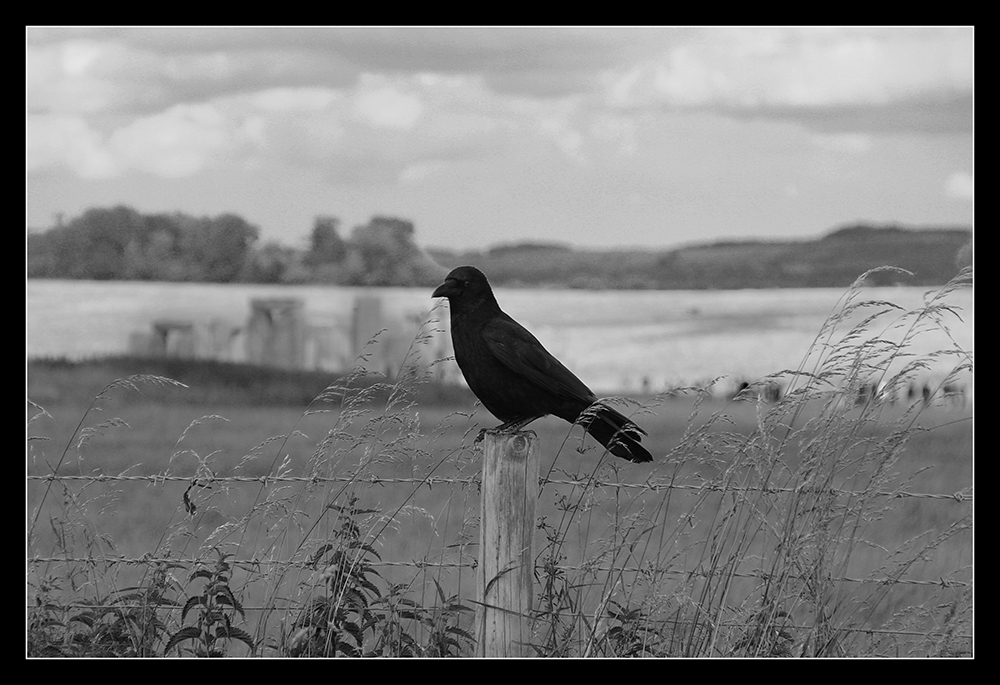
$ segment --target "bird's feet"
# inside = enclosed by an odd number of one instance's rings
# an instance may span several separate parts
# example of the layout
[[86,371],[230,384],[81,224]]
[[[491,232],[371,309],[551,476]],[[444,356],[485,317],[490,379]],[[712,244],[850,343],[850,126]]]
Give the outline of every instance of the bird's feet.
[[480,443],[486,434],[493,434],[512,433],[520,431],[523,427],[540,417],[532,417],[519,419],[506,422],[492,429],[485,428],[481,429],[477,437],[474,441],[474,445]]

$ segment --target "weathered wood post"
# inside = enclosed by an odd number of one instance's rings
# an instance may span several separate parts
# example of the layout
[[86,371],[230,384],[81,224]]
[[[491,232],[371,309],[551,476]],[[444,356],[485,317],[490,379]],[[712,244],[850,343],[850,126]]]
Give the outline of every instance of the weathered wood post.
[[513,433],[486,433],[484,437],[483,468],[481,491],[481,526],[479,563],[477,573],[477,656],[494,657],[511,657],[530,656],[531,624],[530,616],[533,593],[533,564],[532,543],[538,494],[539,452],[535,432],[528,431]]

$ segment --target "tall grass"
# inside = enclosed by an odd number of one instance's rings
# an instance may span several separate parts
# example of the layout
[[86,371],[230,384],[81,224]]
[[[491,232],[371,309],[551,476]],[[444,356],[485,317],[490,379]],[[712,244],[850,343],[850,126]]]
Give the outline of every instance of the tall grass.
[[[641,404],[609,397],[647,425],[657,412],[671,414],[676,394],[689,397],[691,412],[677,443],[656,451],[652,467],[630,465],[598,451],[578,428],[544,436],[543,448],[553,453],[543,475],[536,546],[533,649],[542,656],[960,656],[972,653],[971,482],[951,500],[911,497],[922,475],[906,462],[911,446],[936,430],[934,401],[972,374],[972,354],[956,345],[923,358],[909,355],[913,340],[929,329],[948,330],[950,291],[971,285],[971,270],[929,296],[923,308],[905,312],[892,303],[863,301],[862,278],[850,288],[797,368],[780,371],[746,387],[731,405],[712,399],[712,388],[677,388]],[[471,656],[477,524],[477,430],[493,420],[471,406],[444,415],[417,404],[414,393],[434,374],[417,353],[436,332],[433,319],[421,326],[398,378],[373,379],[363,366],[322,391],[283,434],[266,437],[228,466],[217,451],[200,452],[194,435],[224,419],[210,413],[183,430],[157,480],[132,483],[133,469],[106,474],[88,443],[99,434],[126,428],[120,419],[95,420],[94,414],[114,392],[136,393],[145,384],[175,384],[159,375],[116,380],[97,397],[54,460],[42,440],[29,436],[29,475],[67,474],[71,463],[82,480],[29,480],[27,652],[32,656]],[[155,540],[144,540],[143,555],[120,559],[107,524],[130,489],[144,482],[148,492],[170,489],[173,511]],[[929,396],[907,397],[909,387],[948,360]],[[47,412],[29,404],[29,435]],[[305,425],[325,427],[318,440],[305,437]],[[306,458],[293,457],[303,445],[312,445]],[[734,417],[752,412],[749,424]]]
[[[895,399],[931,360],[910,358],[906,349],[928,324],[946,325],[945,317],[958,314],[944,303],[948,292],[968,284],[972,274],[964,274],[930,298],[922,310],[902,313],[893,303],[860,301],[861,278],[822,329],[800,368],[781,371],[747,387],[737,399],[757,403],[758,425],[748,433],[728,431],[726,411],[688,422],[688,432],[644,484],[656,492],[621,488],[619,464],[606,463],[595,473],[572,477],[574,484],[561,494],[562,512],[545,526],[548,542],[539,564],[544,570],[542,652],[548,654],[712,656],[821,656],[965,653],[970,645],[953,637],[968,633],[971,619],[971,512],[962,512],[941,529],[927,530],[900,541],[899,497],[908,487],[896,470],[927,406],[923,399],[896,408]],[[957,361],[938,383],[937,392],[972,370],[971,353],[956,348],[931,355],[953,357]],[[901,598],[896,585],[919,566],[936,582],[923,587],[916,606],[912,592]],[[761,400],[777,382],[786,389],[779,401],[769,405]],[[580,536],[574,555],[566,551],[574,534]],[[895,343],[885,336],[890,329],[903,331]],[[861,311],[867,314],[843,330]]]

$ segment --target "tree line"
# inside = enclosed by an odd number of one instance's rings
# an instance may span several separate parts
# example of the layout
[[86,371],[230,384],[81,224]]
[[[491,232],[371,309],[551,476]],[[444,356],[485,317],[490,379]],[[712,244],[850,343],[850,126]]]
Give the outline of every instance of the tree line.
[[93,208],[67,222],[27,236],[27,274],[29,278],[265,283],[270,284],[322,284],[356,286],[434,286],[454,266],[469,264],[482,268],[494,285],[599,289],[679,289],[809,287],[846,287],[860,274],[884,264],[911,270],[909,278],[890,271],[876,274],[872,285],[940,285],[973,261],[973,234],[969,228],[880,226],[862,223],[841,227],[813,240],[783,241],[750,240],[704,243],[671,250],[580,250],[561,243],[531,242],[494,246],[484,250],[421,249],[416,243],[414,222],[380,215],[344,234],[338,217],[316,216],[305,250],[271,242],[259,244],[260,229],[236,214],[199,218],[181,213],[142,214],[129,207]]
[[366,224],[354,227],[349,237],[342,237],[339,218],[327,216],[316,217],[305,251],[272,242],[259,244],[260,229],[234,213],[212,217],[196,217],[181,213],[143,214],[126,205],[109,208],[92,208],[63,224],[27,236],[27,277],[36,278],[215,282],[220,283],[319,283],[340,285],[411,286],[436,284],[442,272],[416,245],[414,223],[394,217],[375,216]]

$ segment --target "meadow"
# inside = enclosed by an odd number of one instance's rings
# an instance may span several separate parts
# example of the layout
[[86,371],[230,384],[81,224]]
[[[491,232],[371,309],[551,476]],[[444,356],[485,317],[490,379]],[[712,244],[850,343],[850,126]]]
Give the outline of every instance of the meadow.
[[[537,519],[533,650],[545,656],[968,656],[972,654],[972,415],[945,388],[971,374],[972,352],[946,332],[956,320],[946,297],[962,292],[959,282],[914,308],[897,308],[856,289],[816,331],[795,365],[752,384],[733,400],[711,392],[710,382],[617,400],[648,432],[653,465],[632,465],[611,458],[578,428],[549,417],[531,424],[543,447],[543,482]],[[119,380],[80,375],[92,392],[58,392],[28,408],[28,653],[32,655],[470,656],[473,652],[474,568],[478,538],[478,431],[497,422],[470,400],[432,401],[433,369],[418,352],[394,379],[374,379],[363,369],[332,381],[306,406],[186,400],[184,394],[205,392],[150,373]],[[932,365],[939,371],[932,396],[909,398],[902,390]],[[40,368],[29,370],[29,391],[72,381]],[[428,344],[432,323],[413,338],[414,351]],[[782,396],[768,397],[767,385],[781,381]]]

